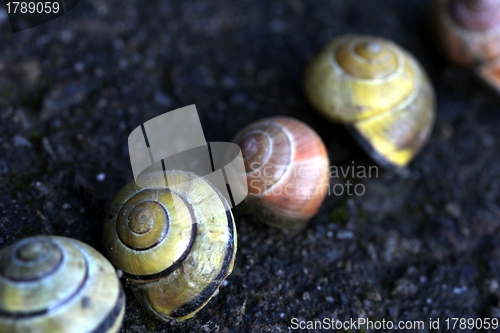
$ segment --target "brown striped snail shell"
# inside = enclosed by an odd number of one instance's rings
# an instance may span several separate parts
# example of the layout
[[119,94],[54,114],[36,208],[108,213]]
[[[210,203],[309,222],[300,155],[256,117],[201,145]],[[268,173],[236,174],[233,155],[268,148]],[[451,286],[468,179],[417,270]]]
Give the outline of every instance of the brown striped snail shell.
[[435,0],[432,6],[432,20],[433,24],[432,31],[436,37],[438,45],[447,58],[455,64],[468,66],[475,65],[491,60],[500,56],[500,0]]
[[177,171],[156,172],[143,177],[140,187],[134,181],[125,186],[115,197],[110,205],[104,226],[104,243],[108,258],[118,268],[123,271],[123,275],[137,298],[144,308],[163,320],[175,319],[180,320],[191,318],[216,295],[221,284],[233,269],[237,245],[235,224],[229,205],[217,189],[205,179],[191,172]]
[[86,244],[69,238],[53,236],[38,236],[24,239],[0,251],[0,332],[11,333],[63,333],[118,332],[121,326],[125,307],[124,295],[115,269],[101,254]]
[[433,88],[426,74],[413,56],[397,45],[388,40],[372,36],[354,35],[346,35],[334,39],[310,61],[305,71],[304,83],[306,94],[312,106],[333,121],[343,123],[357,141],[377,163],[389,169],[402,170],[420,150],[429,138],[435,120],[435,100]]
[[328,192],[329,180],[329,161],[326,149],[323,142],[314,130],[299,120],[287,117],[273,117],[260,120],[251,124],[240,131],[233,140],[241,148],[247,174],[248,195],[245,201],[257,218],[263,222],[272,226],[285,229],[293,229],[303,227],[316,213]]

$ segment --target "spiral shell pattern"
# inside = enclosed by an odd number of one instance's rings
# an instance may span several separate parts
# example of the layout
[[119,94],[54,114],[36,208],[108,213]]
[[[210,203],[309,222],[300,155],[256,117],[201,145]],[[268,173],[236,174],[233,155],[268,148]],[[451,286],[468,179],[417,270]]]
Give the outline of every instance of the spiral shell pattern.
[[305,91],[312,105],[331,120],[344,123],[361,145],[378,163],[391,169],[404,167],[420,149],[423,144],[427,141],[434,123],[435,101],[433,89],[426,75],[416,60],[407,52],[388,40],[370,36],[346,35],[335,39],[322,51],[311,60],[305,72]]
[[433,23],[432,28],[438,46],[449,60],[456,64],[466,66],[475,66],[489,60],[496,58],[500,55],[500,1],[496,0],[437,0],[433,2],[431,22]]
[[48,332],[52,333],[81,332],[117,332],[121,326],[125,305],[124,295],[114,268],[102,255],[89,246],[78,241],[63,237],[51,236],[39,236],[24,239],[0,251],[0,332]]
[[273,117],[261,120],[249,125],[238,133],[233,141],[240,145],[246,169],[249,194],[246,201],[258,218],[265,223],[279,228],[292,229],[304,226],[316,213],[328,192],[329,180],[329,160],[323,141],[309,126],[295,119],[287,117]]
[[104,227],[104,243],[108,257],[115,266],[122,270],[134,293],[144,307],[162,319],[173,318],[183,320],[191,317],[205,305],[217,292],[220,285],[232,271],[236,249],[236,229],[230,207],[219,191],[206,180],[192,173],[181,171],[170,171],[165,173],[160,172],[149,175],[144,187],[140,187],[133,182],[124,187],[116,196],[110,205]]

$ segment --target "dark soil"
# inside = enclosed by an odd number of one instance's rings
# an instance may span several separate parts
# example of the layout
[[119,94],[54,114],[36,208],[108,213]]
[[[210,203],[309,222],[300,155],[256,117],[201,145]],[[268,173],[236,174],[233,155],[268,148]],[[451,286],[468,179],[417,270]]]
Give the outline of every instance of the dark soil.
[[500,98],[474,79],[470,73],[447,64],[434,47],[426,23],[427,0],[272,1],[130,1],[82,0],[70,13],[39,27],[12,34],[4,11],[0,14],[0,248],[30,235],[53,234],[76,238],[102,251],[101,230],[107,204],[132,177],[127,144],[128,134],[141,123],[170,110],[192,104],[197,105],[207,141],[228,141],[245,125],[266,116],[283,115],[299,118],[315,129],[324,140],[333,166],[369,166],[373,163],[341,126],[330,123],[311,108],[302,91],[302,74],[306,63],[313,53],[333,37],[347,33],[372,34],[392,39],[413,53],[421,62],[435,85],[438,103],[436,124],[430,141],[409,167],[409,175],[404,177],[381,170],[371,178],[337,179],[333,182],[362,184],[367,191],[362,196],[329,195],[317,215],[302,232],[288,233],[262,226],[240,208],[235,211],[239,238],[235,269],[218,294],[195,318],[181,323],[163,323],[147,315],[127,290],[127,306],[122,332],[289,332],[292,318],[306,320],[366,318],[393,321],[420,320],[458,318],[500,317],[500,243],[498,239],[500,220]]

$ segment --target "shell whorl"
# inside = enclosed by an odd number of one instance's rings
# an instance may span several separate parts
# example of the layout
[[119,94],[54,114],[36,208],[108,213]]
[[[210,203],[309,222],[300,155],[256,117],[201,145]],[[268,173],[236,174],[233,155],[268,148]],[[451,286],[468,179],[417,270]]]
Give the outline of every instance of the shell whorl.
[[[395,107],[404,101],[412,94],[418,80],[418,75],[415,71],[414,59],[401,49],[391,42],[384,39],[370,36],[348,35],[333,39],[323,51],[318,54],[307,66],[305,76],[305,88],[311,102],[314,106],[332,120],[347,123],[352,123],[362,119],[366,119]],[[328,91],[323,87],[329,86]]]
[[23,332],[35,329],[46,332],[90,332],[98,329],[102,332],[117,332],[120,326],[124,311],[124,295],[114,268],[102,255],[90,247],[78,241],[63,237],[51,236],[38,236],[24,239],[1,251],[0,258],[0,326],[1,332]]
[[432,30],[438,46],[449,60],[456,64],[464,66],[475,66],[492,59],[497,58],[500,54],[500,0],[436,0],[432,5],[431,9],[432,19]]
[[173,318],[182,319],[190,318],[206,304],[216,293],[221,283],[232,271],[236,249],[236,230],[229,204],[216,188],[205,179],[189,172],[179,171],[152,173],[145,187],[139,186],[133,182],[124,187],[113,200],[109,208],[104,228],[104,243],[110,260],[123,271],[133,291],[143,306],[163,319]]
[[240,145],[247,173],[248,191],[247,203],[258,207],[257,212],[261,220],[268,224],[282,228],[296,228],[302,226],[316,213],[326,194],[329,181],[329,161],[323,142],[312,129],[300,121],[286,117],[272,117],[254,123],[241,130],[236,136],[233,141]]
[[386,79],[400,70],[400,66],[402,61],[401,56],[397,51],[391,48],[388,44],[375,39],[371,40],[365,40],[360,38],[350,43],[346,43],[340,44],[334,52],[333,57],[344,73],[348,74],[358,79],[374,80],[381,79]]

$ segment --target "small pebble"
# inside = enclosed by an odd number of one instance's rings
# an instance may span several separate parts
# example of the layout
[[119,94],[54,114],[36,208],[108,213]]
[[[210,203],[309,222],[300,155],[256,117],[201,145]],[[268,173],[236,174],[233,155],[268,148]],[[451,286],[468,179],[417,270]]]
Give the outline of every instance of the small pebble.
[[106,177],[106,174],[104,173],[98,173],[96,177],[97,181],[101,182],[105,181]]
[[380,294],[378,292],[374,291],[373,292],[369,292],[366,294],[366,298],[373,301],[377,301],[377,302],[382,300],[382,298]]
[[70,208],[70,205],[68,203],[64,203],[62,206],[62,209],[66,210]]
[[331,303],[335,302],[334,301],[334,298],[330,296],[326,296],[328,297],[325,297],[326,302]]
[[75,71],[80,73],[81,72],[85,69],[85,65],[83,61],[77,61],[74,65],[73,67]]
[[400,310],[398,305],[396,304],[392,304],[394,305],[389,305],[388,310],[391,317],[398,317],[399,315]]
[[495,279],[487,279],[484,283],[484,289],[488,292],[492,294],[496,293],[499,289],[499,284],[497,280]]
[[451,202],[446,204],[445,209],[446,213],[451,217],[456,218],[460,217],[461,213],[461,207],[456,203]]
[[32,146],[28,139],[19,135],[17,135],[12,139],[14,146],[19,147],[23,147],[32,148]]
[[412,281],[405,278],[401,278],[396,281],[395,286],[391,292],[392,297],[410,297],[417,293],[418,292],[418,288]]
[[162,92],[160,91],[156,91],[154,97],[155,103],[158,105],[168,107],[172,105],[173,104],[172,99]]
[[105,98],[101,98],[98,102],[97,104],[97,108],[101,109],[105,108],[108,104],[108,102]]
[[76,81],[61,81],[51,86],[49,92],[45,95],[40,116],[43,121],[51,117],[57,111],[76,105],[85,100],[90,89],[88,85],[82,82]]
[[50,188],[46,186],[42,183],[38,181],[32,183],[32,187],[33,187],[42,195],[46,195],[50,194],[51,190]]
[[311,300],[311,297],[309,292],[304,292],[302,296],[302,298],[304,301],[308,301]]
[[337,239],[342,240],[349,240],[353,238],[354,236],[353,232],[349,230],[341,230],[337,232]]
[[457,287],[453,288],[453,292],[456,294],[460,294],[465,292],[469,289],[465,286],[461,286],[463,287]]
[[63,42],[68,43],[72,41],[74,37],[73,31],[66,29],[61,32],[60,37]]
[[52,159],[57,160],[57,157],[55,153],[49,140],[45,137],[43,137],[42,140],[42,144],[43,148],[47,154],[51,156]]

